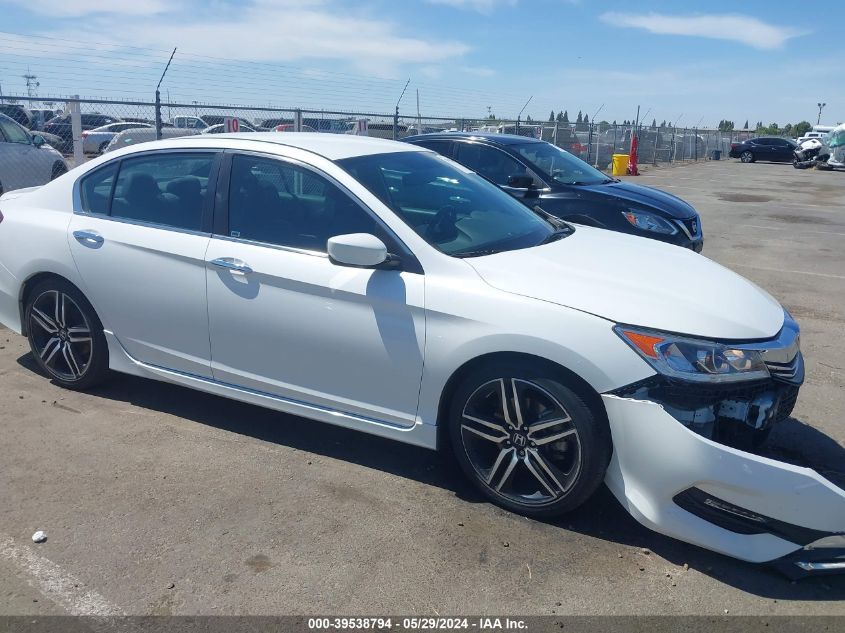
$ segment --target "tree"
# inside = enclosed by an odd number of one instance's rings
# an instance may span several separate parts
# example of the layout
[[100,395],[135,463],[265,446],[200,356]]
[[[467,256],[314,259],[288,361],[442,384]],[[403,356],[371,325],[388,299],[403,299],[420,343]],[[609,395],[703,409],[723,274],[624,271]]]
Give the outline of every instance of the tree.
[[555,112],[552,110],[549,117],[548,121],[550,122],[554,122],[555,120]]
[[656,119],[657,118],[653,119],[651,127],[654,128],[658,127],[657,126],[657,122]]
[[576,121],[576,124],[580,124],[583,123],[583,116],[581,111],[579,110]]
[[667,121],[665,120],[663,120],[660,125],[661,128],[666,128],[667,126]]
[[565,110],[563,113],[562,120],[563,123],[568,123],[570,122],[568,116],[568,111]]
[[614,119],[613,124],[613,126],[617,126],[618,124],[617,125],[617,120]]
[[583,124],[589,124],[589,121],[588,116],[586,113],[583,118]]
[[782,132],[787,135],[791,134],[793,130],[793,125],[790,123],[788,123],[783,127]]
[[793,126],[793,133],[798,137],[804,136],[808,132],[812,130],[812,124],[806,121],[802,121]]
[[531,116],[529,115],[527,115],[526,118],[526,122],[528,123],[532,122]]
[[749,122],[747,119],[746,121],[743,129],[746,129],[746,131],[749,127]]

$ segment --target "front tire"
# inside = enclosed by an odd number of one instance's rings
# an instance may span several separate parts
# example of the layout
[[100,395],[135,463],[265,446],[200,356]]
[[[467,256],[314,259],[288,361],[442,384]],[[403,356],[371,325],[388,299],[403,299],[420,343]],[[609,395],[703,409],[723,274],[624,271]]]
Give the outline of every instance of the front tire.
[[609,431],[603,416],[596,415],[578,394],[549,368],[520,363],[492,363],[470,373],[456,391],[450,405],[448,421],[452,447],[462,469],[479,491],[496,504],[514,512],[535,517],[552,517],[574,510],[588,499],[602,482],[611,454]]
[[753,163],[755,160],[753,153],[747,150],[741,153],[740,157],[741,163]]
[[68,282],[60,279],[49,279],[37,284],[29,294],[25,312],[28,339],[33,356],[40,369],[62,387],[75,390],[85,390],[100,384],[108,375],[108,350],[103,328],[92,306],[78,289]]

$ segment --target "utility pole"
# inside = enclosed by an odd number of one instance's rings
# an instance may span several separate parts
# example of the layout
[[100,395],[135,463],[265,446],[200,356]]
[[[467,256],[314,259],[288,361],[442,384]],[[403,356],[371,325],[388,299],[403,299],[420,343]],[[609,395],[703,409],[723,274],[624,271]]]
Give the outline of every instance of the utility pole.
[[29,69],[28,67],[27,73],[21,77],[26,80],[27,93],[28,97],[32,98],[32,97],[36,96],[38,87],[40,86],[40,82],[37,81],[37,76],[30,73]]
[[817,125],[821,124],[820,123],[820,120],[823,108],[827,105],[823,102],[818,102],[817,104],[819,109],[817,121]]
[[396,105],[395,110],[394,116],[393,135],[393,140],[398,140],[399,109],[400,104],[403,97],[410,83],[411,79],[409,78],[406,83],[401,93]]
[[155,119],[156,139],[160,140],[162,136],[162,122],[161,111],[160,90],[160,86],[172,61],[177,49],[175,46],[173,50],[155,90]]
[[416,101],[418,120],[417,134],[423,134],[422,129],[420,109],[419,98],[419,91],[420,90],[416,89]]
[[520,111],[517,118],[516,127],[516,133],[519,134],[520,132],[520,126],[521,116],[524,111],[533,98],[533,95],[529,97],[529,98],[523,107]]

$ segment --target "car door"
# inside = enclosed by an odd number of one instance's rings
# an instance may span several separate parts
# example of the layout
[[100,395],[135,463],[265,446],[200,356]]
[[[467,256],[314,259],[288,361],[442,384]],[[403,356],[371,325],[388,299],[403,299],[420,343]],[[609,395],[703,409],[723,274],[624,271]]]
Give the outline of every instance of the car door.
[[485,144],[468,141],[457,142],[456,161],[488,179],[513,196],[520,199],[525,198],[527,190],[523,189],[516,189],[508,186],[508,179],[512,176],[529,176],[533,179],[535,187],[539,189],[545,188],[545,184],[523,163],[501,149]]
[[774,146],[776,154],[774,159],[780,161],[791,161],[793,157],[793,152],[794,148],[792,144],[785,139],[774,139],[775,146]]
[[3,141],[0,145],[0,183],[5,191],[21,188],[42,185],[50,181],[52,161],[44,159],[47,155],[34,145],[31,137],[25,129],[9,119],[0,117],[0,132]]
[[403,270],[362,269],[335,265],[326,256],[327,238],[340,234],[367,233],[377,235],[393,253],[404,247],[371,211],[330,178],[302,164],[260,154],[230,153],[221,184],[213,236],[207,254],[208,303],[213,376],[218,381],[331,410],[358,415],[401,426],[414,425],[422,370],[425,334],[423,274],[408,262]]
[[110,162],[80,180],[75,197],[75,211],[69,227],[71,252],[85,286],[85,290],[107,330],[111,331],[130,356],[147,364],[205,377],[211,377],[206,293],[205,256],[210,237],[212,202],[219,153],[212,151],[171,150],[145,153]]

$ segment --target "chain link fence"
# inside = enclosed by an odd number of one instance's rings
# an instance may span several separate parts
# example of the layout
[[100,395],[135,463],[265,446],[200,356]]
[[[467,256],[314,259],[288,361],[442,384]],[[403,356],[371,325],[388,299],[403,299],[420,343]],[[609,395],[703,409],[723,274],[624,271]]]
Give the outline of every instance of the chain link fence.
[[641,166],[712,159],[717,151],[726,156],[732,145],[755,135],[752,131],[721,132],[717,130],[667,126],[643,126],[590,123],[545,122],[465,117],[436,117],[398,113],[334,111],[197,103],[164,103],[67,97],[34,97],[5,95],[0,103],[0,111],[26,128],[31,137],[38,136],[62,155],[67,168],[114,149],[159,138],[224,132],[236,126],[240,132],[269,131],[288,133],[302,131],[336,134],[356,134],[398,140],[414,135],[454,131],[516,134],[543,140],[556,145],[600,169],[609,169],[613,154],[629,154],[633,136],[638,137],[638,155]]

